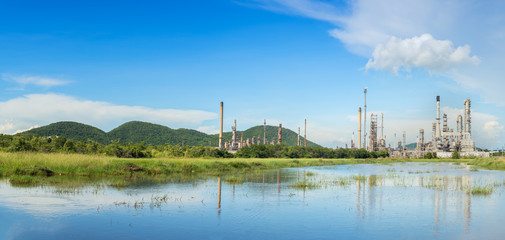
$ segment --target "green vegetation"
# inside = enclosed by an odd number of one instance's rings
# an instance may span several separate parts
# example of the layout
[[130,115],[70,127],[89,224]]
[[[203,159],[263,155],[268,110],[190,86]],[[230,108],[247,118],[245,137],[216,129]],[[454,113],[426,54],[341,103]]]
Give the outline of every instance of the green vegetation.
[[248,171],[258,169],[275,169],[289,167],[296,167],[353,164],[366,163],[377,163],[383,161],[391,161],[387,159],[300,159],[293,160],[283,159],[242,159],[238,158],[226,159],[206,159],[202,158],[184,159],[153,158],[147,159],[128,159],[112,157],[100,155],[93,155],[58,153],[0,152],[0,169],[5,177],[14,175],[23,176],[47,176],[46,172],[39,169],[40,168],[50,170],[54,176],[85,176],[89,177],[120,176],[151,176],[194,173],[204,173],[212,175],[219,175],[225,172]]
[[451,158],[454,159],[460,159],[460,153],[458,151],[454,150],[452,153],[452,154]]
[[436,152],[427,152],[424,156],[423,158],[426,159],[436,159],[437,157],[437,156]]
[[126,143],[134,144],[143,142],[150,145],[161,145],[165,144],[176,145],[182,145],[183,141],[185,146],[197,146],[201,145],[206,146],[218,146],[217,138],[215,139],[211,136],[195,130],[185,129],[179,129],[175,130],[161,125],[137,121],[132,121],[123,124],[107,133],[109,138]]
[[224,179],[225,182],[232,184],[241,184],[243,181],[244,180],[240,177],[234,176],[229,176]]
[[[200,146],[218,146],[218,134],[210,135],[195,130],[187,129],[172,129],[161,125],[137,121],[132,121],[123,124],[107,133],[97,128],[84,124],[73,122],[59,122],[37,128],[18,134],[20,136],[32,135],[44,137],[64,137],[70,140],[84,142],[91,140],[100,144],[105,145],[109,144],[113,141],[118,141],[122,143],[134,144],[138,144],[142,143],[155,146],[167,144],[169,145]],[[263,139],[263,126],[256,126],[243,131],[237,131],[240,137],[243,133],[243,139],[261,136]],[[295,146],[297,141],[297,134],[289,129],[283,128],[283,142],[288,146]],[[272,126],[266,126],[266,135],[267,139],[277,138],[278,127]],[[232,132],[224,132],[224,139],[231,139]],[[307,141],[307,146],[312,147],[321,147],[311,141]]]
[[315,189],[319,187],[321,187],[321,185],[316,183],[304,181],[299,181],[301,182],[296,182],[290,186],[293,188],[300,189]]
[[45,136],[49,137],[53,136],[62,136],[66,138],[71,139],[75,141],[80,141],[85,142],[89,140],[89,139],[97,142],[101,144],[106,144],[110,143],[107,133],[95,127],[88,125],[80,123],[72,122],[57,122],[46,126],[32,129],[26,132],[21,133],[17,135],[30,135]]
[[370,152],[363,149],[334,149],[319,147],[306,147],[288,146],[284,144],[266,145],[258,144],[243,148],[234,154],[229,153],[225,150],[220,150],[214,147],[204,146],[185,146],[165,144],[161,145],[151,145],[143,142],[134,144],[132,143],[124,143],[117,140],[113,141],[106,146],[96,141],[88,140],[86,142],[69,139],[63,136],[58,136],[40,137],[32,134],[14,135],[0,135],[0,151],[9,152],[30,152],[53,153],[75,153],[101,155],[113,156],[121,158],[149,158],[153,157],[182,158],[231,158],[235,157],[242,158],[323,158],[328,159],[351,158],[381,158],[388,157],[388,151]]
[[474,186],[469,190],[467,191],[473,195],[490,195],[494,190],[494,188],[495,187],[487,185],[489,186]]
[[502,150],[500,151],[499,151],[491,153],[492,156],[497,157],[501,156],[505,156],[505,152]]
[[497,158],[499,159],[493,158],[487,158],[483,159],[481,158],[475,159],[468,159],[468,164],[471,165],[482,168],[492,170],[505,170],[505,158]]
[[274,145],[254,145],[240,149],[235,155],[241,158],[319,158],[330,159],[353,158],[384,158],[389,156],[388,152],[384,150],[377,152],[369,152],[364,149],[334,149],[319,147],[306,147],[288,146],[281,144]]

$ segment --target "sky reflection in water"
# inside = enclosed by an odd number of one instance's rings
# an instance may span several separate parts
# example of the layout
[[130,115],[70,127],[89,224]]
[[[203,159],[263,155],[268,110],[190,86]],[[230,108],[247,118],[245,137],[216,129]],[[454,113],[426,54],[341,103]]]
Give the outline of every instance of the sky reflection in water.
[[[0,239],[109,239],[113,238],[136,239],[307,239],[362,238],[386,239],[405,238],[424,239],[428,238],[451,239],[500,239],[505,231],[501,225],[505,221],[504,172],[481,170],[471,172],[467,166],[431,163],[408,163],[387,165],[354,165],[276,170],[235,175],[244,182],[240,184],[227,183],[228,175],[221,178],[221,208],[217,209],[218,199],[218,178],[192,180],[188,182],[130,187],[118,189],[103,184],[75,189],[64,189],[47,186],[43,187],[14,187],[5,179],[0,182]],[[493,189],[490,195],[471,195],[471,189],[479,186]],[[311,188],[295,187],[296,183],[310,184]]]

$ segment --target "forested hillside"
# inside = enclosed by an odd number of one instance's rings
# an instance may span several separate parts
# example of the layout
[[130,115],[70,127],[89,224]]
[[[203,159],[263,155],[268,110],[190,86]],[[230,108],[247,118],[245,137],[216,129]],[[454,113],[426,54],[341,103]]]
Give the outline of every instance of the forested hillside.
[[[63,136],[66,138],[78,141],[82,141],[93,140],[102,144],[108,144],[114,141],[118,140],[122,143],[132,143],[132,144],[144,142],[145,144],[156,145],[168,144],[173,145],[180,145],[193,146],[218,146],[218,134],[209,135],[195,130],[187,129],[172,129],[168,127],[157,124],[137,121],[132,121],[123,124],[107,133],[95,127],[75,122],[59,122],[38,128],[36,128],[20,134],[20,135],[33,134],[40,136]],[[256,126],[243,131],[237,131],[238,137],[243,133],[243,139],[251,138],[260,136],[263,140],[263,126]],[[283,127],[283,143],[289,146],[296,146],[297,138],[297,133]],[[266,137],[270,142],[274,137],[277,142],[278,133],[278,127],[274,126],[266,126]],[[232,132],[225,132],[222,137],[226,140],[230,140],[232,136]],[[320,146],[310,141],[307,141],[307,146],[314,147]],[[303,137],[301,139],[303,145]]]
[[37,128],[32,129],[26,132],[21,133],[18,135],[34,134],[40,136],[61,136],[78,141],[86,141],[89,139],[93,140],[102,144],[106,144],[110,143],[107,133],[95,127],[81,123],[64,121],[64,122],[53,123],[49,125]]

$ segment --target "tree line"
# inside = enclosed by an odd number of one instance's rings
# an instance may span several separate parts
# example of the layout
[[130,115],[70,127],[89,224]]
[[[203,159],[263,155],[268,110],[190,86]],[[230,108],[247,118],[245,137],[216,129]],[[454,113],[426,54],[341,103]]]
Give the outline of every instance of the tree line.
[[6,135],[0,135],[0,151],[9,152],[32,152],[55,153],[69,153],[92,154],[112,156],[123,158],[140,158],[163,157],[193,158],[272,158],[374,158],[389,157],[388,151],[369,152],[364,149],[335,149],[320,147],[309,147],[287,146],[283,144],[271,145],[253,145],[242,148],[235,153],[231,153],[224,149],[206,146],[185,146],[165,144],[155,146],[143,143],[122,143],[118,140],[113,141],[109,144],[105,145],[93,140],[79,141],[68,139],[62,136],[41,137],[34,135],[22,135],[18,136]]

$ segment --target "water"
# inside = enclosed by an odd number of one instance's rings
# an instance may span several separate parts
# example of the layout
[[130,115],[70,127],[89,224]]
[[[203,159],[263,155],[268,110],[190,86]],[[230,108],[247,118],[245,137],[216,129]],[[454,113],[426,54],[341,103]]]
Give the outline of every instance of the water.
[[[224,181],[227,177],[222,177],[220,209],[218,207],[218,178],[195,178],[175,183],[143,184],[117,189],[103,181],[82,187],[66,188],[46,186],[30,187],[12,186],[7,179],[0,180],[0,239],[234,239],[425,239],[429,238],[446,239],[503,239],[505,217],[504,172],[483,170],[472,171],[466,166],[432,163],[402,163],[389,165],[379,165],[371,164],[274,170],[237,175],[244,181],[240,184],[231,184]],[[494,191],[487,195],[472,194],[470,190],[478,186],[487,186]],[[311,188],[294,187],[296,182],[306,182]]]

